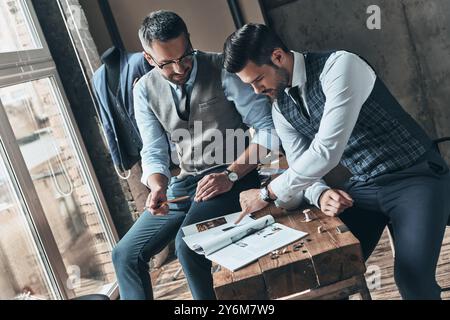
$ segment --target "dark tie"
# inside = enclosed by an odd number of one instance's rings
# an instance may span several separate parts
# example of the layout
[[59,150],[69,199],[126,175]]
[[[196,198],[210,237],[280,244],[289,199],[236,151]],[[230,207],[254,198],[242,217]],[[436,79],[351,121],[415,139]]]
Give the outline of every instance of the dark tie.
[[300,96],[298,85],[289,89],[289,95],[292,97],[300,111],[305,118],[309,120],[309,115],[301,97]]
[[182,94],[179,103],[178,110],[180,118],[188,122],[190,110],[190,103],[185,84],[184,83],[181,87]]

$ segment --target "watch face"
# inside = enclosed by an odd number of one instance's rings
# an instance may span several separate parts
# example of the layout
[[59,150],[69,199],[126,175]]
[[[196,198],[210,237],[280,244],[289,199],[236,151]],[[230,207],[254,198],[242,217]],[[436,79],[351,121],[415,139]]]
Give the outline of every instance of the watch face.
[[260,191],[260,196],[261,200],[268,202],[269,202],[270,198],[268,194],[268,192],[266,188],[261,188]]
[[238,180],[238,176],[237,173],[233,172],[232,172],[228,174],[228,176],[230,180],[230,181],[234,182]]

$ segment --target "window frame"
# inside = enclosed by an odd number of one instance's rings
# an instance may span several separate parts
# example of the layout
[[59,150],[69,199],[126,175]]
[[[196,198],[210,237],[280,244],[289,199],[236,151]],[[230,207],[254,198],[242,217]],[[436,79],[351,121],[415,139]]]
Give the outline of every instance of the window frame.
[[0,67],[1,69],[10,67],[26,65],[48,61],[52,60],[50,52],[41,28],[40,27],[37,17],[34,11],[30,0],[17,0],[23,4],[24,13],[28,22],[32,23],[32,27],[34,27],[34,31],[32,35],[35,38],[39,41],[42,47],[34,49],[6,52],[0,53]]
[[[36,251],[37,257],[44,267],[43,273],[46,275],[47,281],[51,286],[52,295],[57,298],[63,298],[63,296],[58,288],[59,288],[60,284],[55,276],[54,277],[55,272],[46,272],[52,269],[52,264],[45,253],[44,245],[38,234],[36,226],[36,222],[41,223],[42,219],[35,222],[29,211],[34,208],[29,206],[25,200],[24,193],[20,185],[19,181],[21,177],[15,174],[11,164],[15,160],[14,156],[10,157],[11,153],[6,150],[7,146],[3,143],[2,138],[5,129],[2,125],[0,128],[0,161],[3,161],[6,172],[14,189],[15,194],[27,224],[26,228],[28,229],[33,240],[33,245]],[[0,122],[5,115],[3,112],[3,106],[0,100]],[[11,129],[10,127],[5,130]]]
[[[0,88],[44,78],[50,78],[70,141],[74,146],[77,159],[81,165],[81,172],[92,195],[95,205],[98,210],[99,218],[111,249],[117,243],[119,238],[91,162],[86,149],[59,76],[38,20],[30,0],[20,0],[25,4],[24,9],[31,19],[42,46],[40,49],[0,53]],[[23,201],[32,223],[29,227],[36,232],[37,247],[42,246],[49,268],[48,272],[53,284],[57,286],[54,290],[59,293],[59,298],[66,299],[75,298],[74,291],[67,288],[66,283],[68,276],[66,269],[49,225],[39,198],[18,145],[12,128],[3,105],[0,99],[0,140],[5,158],[6,164],[10,175],[20,189],[20,196]],[[118,294],[118,285],[115,281],[108,292],[102,292],[112,298],[116,298]]]

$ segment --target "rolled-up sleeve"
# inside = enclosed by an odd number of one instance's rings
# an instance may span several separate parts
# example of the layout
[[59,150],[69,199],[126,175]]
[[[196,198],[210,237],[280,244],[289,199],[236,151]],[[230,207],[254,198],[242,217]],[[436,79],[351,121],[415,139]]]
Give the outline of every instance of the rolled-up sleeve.
[[265,96],[256,94],[250,85],[244,83],[234,74],[230,73],[223,69],[222,72],[222,83],[225,95],[229,101],[233,101],[245,124],[255,130],[255,134],[253,137],[251,142],[262,146],[269,150],[278,151],[280,142],[274,127],[271,114],[271,106],[269,100]]
[[159,121],[151,110],[150,105],[151,102],[148,98],[146,84],[146,78],[145,76],[136,83],[133,91],[135,114],[136,121],[143,143],[143,147],[141,151],[142,165],[143,175],[142,173],[141,182],[145,185],[147,185],[148,177],[153,174],[157,173],[165,175],[169,180],[171,176],[169,168],[170,164],[169,151],[168,153],[169,147],[166,134]]
[[320,197],[324,191],[328,190],[331,188],[327,185],[326,185],[325,181],[322,179],[310,186],[305,190],[305,192],[304,196],[308,203],[315,206],[320,209],[320,202],[319,204]]

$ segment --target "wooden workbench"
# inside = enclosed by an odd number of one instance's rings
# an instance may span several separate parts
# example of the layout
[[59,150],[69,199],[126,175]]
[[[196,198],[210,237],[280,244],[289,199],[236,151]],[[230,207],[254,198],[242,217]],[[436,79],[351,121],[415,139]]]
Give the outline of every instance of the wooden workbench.
[[[336,227],[344,224],[338,217],[328,217],[316,208],[311,208],[316,219],[308,223],[302,222],[304,218],[303,209],[290,212],[271,206],[258,213],[258,216],[272,214],[278,222],[288,226],[308,233],[308,236],[287,246],[287,252],[276,259],[271,259],[269,254],[260,258],[254,263],[236,271],[232,272],[222,267],[214,266],[216,270],[213,274],[215,292],[218,299],[328,299],[345,298],[352,294],[360,293],[363,299],[371,299],[364,278],[365,267],[359,242],[350,231],[339,233]],[[304,243],[298,251],[293,251],[293,244]],[[318,226],[322,226],[324,232],[318,233]]]

